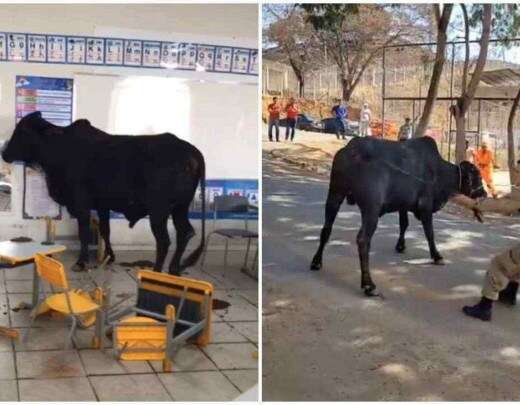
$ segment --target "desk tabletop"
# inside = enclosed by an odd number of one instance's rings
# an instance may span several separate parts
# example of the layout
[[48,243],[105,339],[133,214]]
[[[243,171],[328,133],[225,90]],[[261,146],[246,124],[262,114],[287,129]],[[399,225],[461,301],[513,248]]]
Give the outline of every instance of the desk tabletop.
[[4,241],[0,243],[0,258],[13,264],[29,261],[33,260],[35,255],[38,253],[48,255],[59,253],[66,250],[66,246],[54,244],[55,245],[44,245],[38,242],[18,242]]

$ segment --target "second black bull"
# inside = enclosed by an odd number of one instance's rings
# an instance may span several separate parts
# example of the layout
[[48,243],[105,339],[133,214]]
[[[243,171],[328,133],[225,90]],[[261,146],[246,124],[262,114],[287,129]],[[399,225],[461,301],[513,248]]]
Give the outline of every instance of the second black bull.
[[422,223],[432,259],[435,264],[443,264],[443,259],[435,245],[432,215],[445,205],[449,198],[458,193],[474,198],[486,196],[478,169],[470,162],[463,162],[459,165],[452,164],[442,159],[435,142],[430,136],[401,142],[397,142],[367,138],[356,138],[336,153],[333,162],[325,212],[325,222],[321,232],[320,243],[311,265],[311,270],[320,270],[322,266],[322,257],[324,248],[330,236],[333,224],[342,202],[346,199],[349,205],[357,204],[361,213],[362,224],[357,236],[357,241],[361,272],[361,287],[368,296],[376,295],[376,287],[371,278],[369,267],[369,254],[371,241],[378,224],[378,218],[387,213],[399,212],[400,233],[395,250],[400,253],[405,250],[405,233],[408,226],[408,212],[412,212]]
[[179,274],[184,268],[194,264],[199,258],[204,246],[205,220],[205,205],[202,197],[202,237],[199,247],[181,263],[181,258],[194,231],[188,219],[188,210],[200,182],[203,197],[205,193],[205,164],[203,156],[197,148],[169,133],[147,136],[112,136],[94,127],[86,120],[79,120],[66,127],[58,127],[42,118],[41,113],[35,112],[23,118],[17,125],[11,138],[2,152],[2,157],[6,162],[23,161],[28,165],[41,167],[45,174],[50,195],[53,200],[66,207],[71,214],[77,218],[81,250],[77,265],[83,269],[88,261],[88,249],[90,216],[91,210],[97,210],[100,222],[100,233],[105,243],[106,253],[114,262],[115,256],[110,243],[109,210],[123,213],[130,222],[130,228],[140,219],[149,215],[151,228],[156,241],[156,258],[154,270],[161,271],[170,245],[167,222],[171,214],[176,232],[177,247],[169,267],[170,274]]

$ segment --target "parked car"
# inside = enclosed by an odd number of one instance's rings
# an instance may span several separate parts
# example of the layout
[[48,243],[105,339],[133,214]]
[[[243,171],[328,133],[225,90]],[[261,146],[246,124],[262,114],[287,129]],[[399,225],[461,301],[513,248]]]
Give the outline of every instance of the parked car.
[[[331,118],[326,118],[321,121],[322,132],[326,133],[335,134],[336,132],[336,118],[330,117]],[[350,136],[359,136],[359,123],[355,121],[348,121],[348,127],[345,135]]]
[[[296,129],[309,131],[320,132],[323,130],[320,124],[309,116],[305,114],[299,114],[296,124]],[[286,124],[286,118],[282,118],[284,119],[280,119],[280,126],[285,128]]]

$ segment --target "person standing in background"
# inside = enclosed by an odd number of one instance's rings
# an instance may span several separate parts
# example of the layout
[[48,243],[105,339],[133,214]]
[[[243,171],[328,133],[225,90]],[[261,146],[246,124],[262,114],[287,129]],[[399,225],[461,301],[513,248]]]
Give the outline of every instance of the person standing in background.
[[493,169],[498,167],[495,162],[492,151],[488,149],[486,141],[483,141],[480,148],[478,150],[475,155],[475,163],[479,170],[482,178],[486,184],[488,190],[492,195],[493,198],[497,198],[497,193],[493,181]]
[[295,128],[299,112],[299,108],[292,96],[285,108],[286,116],[286,133],[285,138],[286,142],[290,137],[291,142],[294,140],[295,132]]
[[273,142],[272,131],[273,125],[275,128],[275,132],[276,142],[279,142],[279,121],[280,117],[281,107],[278,103],[277,97],[273,97],[273,102],[268,105],[269,118],[268,127],[268,133],[269,141]]
[[364,103],[360,115],[360,122],[359,126],[360,130],[360,135],[361,137],[365,137],[369,135],[368,132],[369,127],[371,119],[371,112],[367,103]]
[[346,139],[346,135],[347,129],[346,121],[348,116],[348,109],[346,105],[345,106],[340,98],[337,105],[333,106],[331,113],[335,116],[336,124],[335,128],[336,134],[337,139],[340,139],[340,132],[342,136],[342,139]]
[[398,135],[398,140],[401,141],[405,141],[412,138],[412,130],[411,119],[407,117],[406,119],[405,117],[405,123],[400,127]]

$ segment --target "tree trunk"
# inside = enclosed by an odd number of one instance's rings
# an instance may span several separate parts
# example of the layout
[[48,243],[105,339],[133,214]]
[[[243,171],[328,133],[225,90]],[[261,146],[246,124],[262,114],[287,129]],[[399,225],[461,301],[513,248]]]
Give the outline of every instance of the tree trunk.
[[520,87],[514,100],[510,111],[507,128],[508,152],[508,164],[509,168],[510,180],[512,187],[516,181],[516,166],[515,151],[514,132],[513,134],[514,126],[514,122],[516,113],[520,100]]
[[304,77],[302,76],[303,77],[298,77],[299,93],[299,97],[302,98],[304,97],[304,93],[305,87]]
[[466,120],[465,115],[458,106],[454,106],[453,111],[456,127],[456,132],[455,155],[455,160],[457,164],[465,160],[466,160],[465,145],[466,138],[465,136]]
[[465,159],[465,116],[473,100],[483,71],[486,63],[491,30],[492,4],[483,4],[482,31],[480,42],[480,49],[478,58],[470,81],[465,91],[457,101],[456,107],[452,109],[456,123],[456,148],[455,152],[456,160],[456,164]]
[[414,137],[420,137],[424,135],[428,125],[438,93],[438,89],[445,61],[445,57],[447,38],[447,30],[453,6],[452,4],[445,4],[443,8],[442,15],[440,15],[439,6],[437,3],[434,7],[436,7],[436,15],[438,15],[437,23],[438,29],[436,55],[433,69],[429,88],[423,111],[420,120],[414,133]]
[[352,95],[353,89],[350,84],[349,80],[345,78],[341,78],[342,90],[342,100],[346,103],[348,103]]

